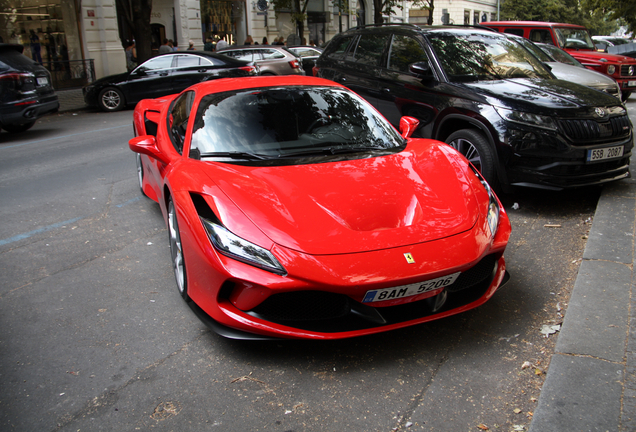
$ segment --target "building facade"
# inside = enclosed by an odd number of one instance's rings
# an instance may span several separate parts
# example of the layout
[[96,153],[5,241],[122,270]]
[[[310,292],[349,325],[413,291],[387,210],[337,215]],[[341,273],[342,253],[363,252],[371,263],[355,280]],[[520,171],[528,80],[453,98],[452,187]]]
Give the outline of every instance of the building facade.
[[[116,0],[1,0],[0,5],[0,42],[23,44],[25,53],[71,84],[62,86],[80,86],[88,80],[126,71],[125,45],[127,40],[132,40],[132,32],[122,13],[118,13]],[[256,43],[262,43],[264,37],[271,43],[282,36],[285,41],[296,44],[313,42],[318,45],[324,44],[336,34],[349,28],[373,22],[373,4],[371,0],[308,0],[303,36],[297,34],[297,24],[292,21],[292,10],[276,10],[269,0],[152,0],[151,26],[153,50],[157,50],[164,39],[171,39],[179,49],[187,49],[189,41],[193,41],[195,49],[201,50],[209,37],[214,43],[223,36],[231,43],[242,45],[249,34]],[[402,9],[396,9],[391,17],[384,17],[387,22],[410,22],[406,0]],[[92,75],[86,70],[86,62],[90,62]],[[457,3],[479,3],[465,0]],[[84,67],[74,69],[75,63]]]
[[[476,25],[482,22],[489,21],[498,21],[499,0],[434,0],[433,25],[449,24],[460,25]],[[428,21],[429,11],[420,6],[416,6],[411,3],[412,8],[409,8],[409,18],[408,22],[417,25],[426,25]]]

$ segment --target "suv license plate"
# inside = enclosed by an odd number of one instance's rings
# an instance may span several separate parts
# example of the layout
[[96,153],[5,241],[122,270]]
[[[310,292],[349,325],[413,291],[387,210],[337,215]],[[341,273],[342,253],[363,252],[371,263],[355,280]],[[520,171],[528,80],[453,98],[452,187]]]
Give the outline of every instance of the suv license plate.
[[418,283],[384,289],[367,291],[363,299],[363,303],[368,303],[402,298],[416,295],[451,285],[457,278],[461,272],[457,272],[450,275],[445,276]]
[[628,87],[636,87],[636,81],[628,81],[627,84]]
[[43,86],[48,85],[48,79],[44,77],[45,78],[37,78],[37,82],[38,86]]
[[617,147],[612,147],[596,149],[592,149],[587,151],[587,161],[591,162],[622,157],[624,148],[623,146],[615,146]]

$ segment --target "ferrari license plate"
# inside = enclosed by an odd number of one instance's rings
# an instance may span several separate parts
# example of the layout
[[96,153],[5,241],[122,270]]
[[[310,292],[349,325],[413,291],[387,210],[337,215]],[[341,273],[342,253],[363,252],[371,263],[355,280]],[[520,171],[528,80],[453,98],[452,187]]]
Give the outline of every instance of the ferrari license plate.
[[457,278],[461,272],[457,272],[449,275],[417,283],[390,288],[367,291],[363,299],[363,303],[368,303],[395,299],[407,297],[416,295],[451,285]]
[[45,77],[39,77],[38,76],[37,81],[38,86],[44,86],[48,84],[48,79]]
[[608,159],[618,158],[623,156],[623,146],[617,146],[613,147],[604,148],[596,149],[591,149],[587,151],[587,161],[590,162],[598,161]]

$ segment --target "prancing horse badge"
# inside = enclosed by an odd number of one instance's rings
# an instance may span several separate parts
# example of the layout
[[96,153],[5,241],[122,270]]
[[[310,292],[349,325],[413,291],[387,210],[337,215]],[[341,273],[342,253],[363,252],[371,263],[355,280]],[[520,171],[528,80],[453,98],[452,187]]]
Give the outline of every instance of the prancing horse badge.
[[404,255],[405,259],[406,257],[407,263],[412,264],[416,262],[411,254],[412,253],[405,253]]

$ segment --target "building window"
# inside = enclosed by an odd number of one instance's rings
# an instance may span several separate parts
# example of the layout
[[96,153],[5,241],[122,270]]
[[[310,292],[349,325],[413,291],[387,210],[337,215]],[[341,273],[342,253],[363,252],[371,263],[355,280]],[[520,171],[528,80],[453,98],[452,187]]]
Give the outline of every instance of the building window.
[[464,25],[470,25],[470,11],[469,9],[465,9],[464,12]]

